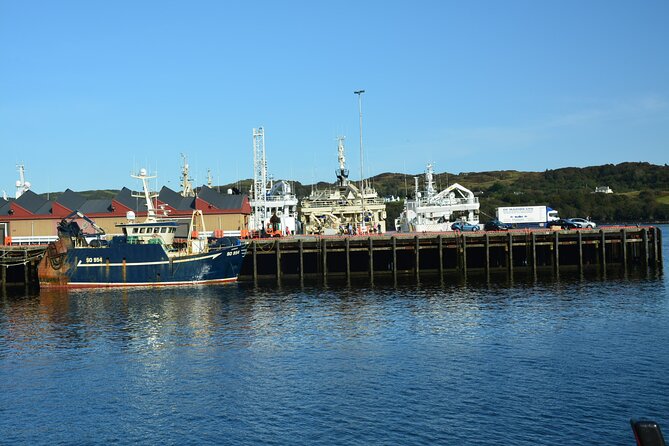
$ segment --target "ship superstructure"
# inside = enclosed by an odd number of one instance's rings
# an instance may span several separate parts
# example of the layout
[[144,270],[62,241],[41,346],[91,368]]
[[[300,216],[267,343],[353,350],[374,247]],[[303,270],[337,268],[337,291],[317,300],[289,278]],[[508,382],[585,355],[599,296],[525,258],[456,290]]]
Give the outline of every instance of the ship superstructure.
[[345,156],[344,137],[338,137],[338,157],[339,167],[335,172],[337,181],[334,187],[322,190],[315,190],[301,202],[300,221],[302,222],[305,234],[318,234],[331,235],[344,233],[349,234],[355,234],[377,232],[386,232],[386,206],[383,199],[379,197],[375,189],[363,180],[361,189],[347,179],[350,172],[346,169]]
[[252,211],[249,221],[249,230],[254,231],[285,235],[296,233],[298,199],[293,192],[291,184],[284,180],[274,181],[267,173],[267,166],[263,126],[253,130],[254,172],[254,178],[251,193],[250,203]]
[[425,191],[419,192],[418,177],[415,177],[415,197],[411,199],[406,198],[404,209],[396,221],[396,230],[403,232],[418,232],[449,231],[453,222],[464,221],[471,224],[478,224],[480,203],[472,191],[456,183],[437,193],[434,184],[433,164],[428,164],[425,175]]

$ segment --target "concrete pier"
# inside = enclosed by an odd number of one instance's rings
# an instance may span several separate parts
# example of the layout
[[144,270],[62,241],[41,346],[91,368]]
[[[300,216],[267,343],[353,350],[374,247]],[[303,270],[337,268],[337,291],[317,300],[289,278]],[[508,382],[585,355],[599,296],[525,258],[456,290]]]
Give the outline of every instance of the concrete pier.
[[442,274],[448,272],[458,272],[465,276],[471,273],[504,271],[511,276],[517,271],[551,271],[556,274],[565,269],[580,271],[598,268],[605,273],[607,268],[646,268],[662,266],[661,230],[653,226],[611,227],[593,230],[521,230],[480,232],[402,233],[362,236],[299,236],[283,238],[252,240],[240,277],[241,281],[272,278],[278,281],[285,278],[368,276],[371,281],[386,275],[395,278],[399,275],[414,276],[419,280],[421,273]]

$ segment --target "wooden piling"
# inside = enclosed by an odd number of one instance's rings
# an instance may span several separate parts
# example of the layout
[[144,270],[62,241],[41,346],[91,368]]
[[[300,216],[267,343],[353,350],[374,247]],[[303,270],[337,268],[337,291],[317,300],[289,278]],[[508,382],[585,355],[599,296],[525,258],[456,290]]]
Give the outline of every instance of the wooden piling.
[[253,278],[254,282],[256,282],[258,278],[257,263],[258,265],[257,258],[257,242],[253,240],[252,245],[253,265]]
[[555,231],[554,236],[554,259],[553,261],[554,265],[554,269],[556,273],[559,273],[559,231]]
[[620,230],[621,236],[621,251],[622,261],[623,267],[626,272],[627,268],[627,247],[626,232],[625,228]]
[[393,257],[393,280],[397,280],[397,240],[394,235],[391,238],[392,243]]
[[649,247],[648,232],[647,228],[643,228],[642,231],[642,248],[643,264],[645,268],[648,268],[649,264]]
[[368,239],[368,252],[369,256],[368,260],[369,274],[371,281],[373,282],[374,275],[374,271],[373,250],[373,240],[371,236],[369,236]]
[[603,229],[600,229],[600,247],[601,257],[600,264],[603,272],[605,273],[606,271],[606,235]]
[[26,249],[24,252],[24,261],[23,265],[24,273],[24,281],[23,283],[26,287],[29,283],[29,275],[28,256],[28,252]]
[[578,254],[578,268],[580,273],[584,272],[583,271],[583,252],[582,235],[582,231],[578,230],[577,234]]
[[275,243],[275,247],[276,267],[276,277],[277,281],[281,281],[281,254],[280,241],[276,239]]
[[438,253],[439,263],[439,270],[440,276],[443,276],[444,265],[443,264],[443,238],[441,234],[437,235],[438,241],[438,247],[439,255]]
[[415,276],[419,278],[420,272],[420,243],[418,235],[416,235],[415,238]]
[[657,240],[656,244],[657,246],[657,262],[660,269],[661,271],[661,267],[663,262],[662,241],[662,231],[658,228],[656,228]]
[[467,238],[465,234],[463,232],[462,237],[462,248],[461,263],[462,272],[466,277],[467,271]]
[[653,265],[657,265],[657,235],[658,229],[654,226],[651,231],[652,231],[652,243],[650,243],[651,258]]
[[509,274],[513,274],[513,235],[510,231],[507,235],[507,245],[508,249],[507,256],[507,268],[509,272]]
[[303,240],[300,238],[298,242],[299,261],[300,279],[303,280],[304,278],[304,253]]
[[322,240],[321,247],[322,269],[322,275],[324,279],[327,277],[327,241],[324,237]]
[[485,267],[486,275],[489,274],[490,268],[490,255],[489,238],[489,234],[486,232],[484,236],[484,247]]
[[350,269],[350,238],[346,236],[345,242],[345,246],[346,266],[346,275],[347,279],[350,279],[351,272]]
[[534,232],[532,232],[530,241],[531,245],[531,264],[532,269],[536,274],[537,267],[536,246],[536,236]]

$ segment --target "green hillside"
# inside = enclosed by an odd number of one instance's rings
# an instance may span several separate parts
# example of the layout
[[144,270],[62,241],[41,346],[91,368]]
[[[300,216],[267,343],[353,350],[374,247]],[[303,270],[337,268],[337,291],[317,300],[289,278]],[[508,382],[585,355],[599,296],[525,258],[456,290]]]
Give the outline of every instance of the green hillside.
[[[483,221],[495,215],[495,208],[501,206],[528,205],[547,205],[558,210],[562,217],[588,216],[599,222],[650,222],[669,221],[669,167],[638,162],[576,168],[571,167],[539,172],[501,171],[452,173],[444,172],[433,175],[438,191],[456,182],[473,191],[479,197]],[[419,189],[423,189],[424,172],[410,174],[394,173],[383,173],[370,178],[370,182],[382,197],[412,197],[414,193],[414,177],[419,177]],[[300,199],[309,195],[313,189],[331,187],[332,183],[322,182],[304,185],[295,181],[293,185],[295,192]],[[252,179],[244,179],[232,184],[218,186],[222,190],[233,189],[242,193],[248,193],[252,183]],[[79,192],[87,198],[110,198],[117,194],[115,190]],[[394,202],[387,205],[388,222],[392,222],[402,210],[403,202]],[[609,186],[614,194],[592,193],[597,186]],[[49,199],[56,200],[60,193],[49,193]]]
[[[546,205],[558,210],[563,217],[588,216],[598,222],[648,222],[669,221],[669,165],[662,166],[645,163],[622,163],[615,165],[611,164],[581,168],[570,167],[540,172],[502,171],[451,173],[445,172],[434,174],[437,190],[441,190],[456,182],[473,191],[479,198],[481,205],[482,221],[494,217],[497,206]],[[424,172],[410,174],[394,173],[383,173],[368,179],[382,197],[410,197],[414,196],[414,177],[419,177],[419,189],[423,189]],[[294,182],[295,191],[300,198],[307,196],[314,187],[323,188],[332,184],[322,182],[312,186]],[[387,205],[388,222],[392,222],[402,210],[403,203],[394,202]],[[593,193],[596,186],[609,186],[614,194]],[[244,180],[245,191],[249,191],[251,180]],[[225,188],[235,186],[226,184]]]

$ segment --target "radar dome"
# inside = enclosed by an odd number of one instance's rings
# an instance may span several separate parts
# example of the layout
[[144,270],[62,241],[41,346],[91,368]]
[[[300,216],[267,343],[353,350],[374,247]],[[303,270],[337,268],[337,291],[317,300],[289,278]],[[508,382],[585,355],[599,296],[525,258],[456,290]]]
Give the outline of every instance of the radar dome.
[[128,211],[126,214],[126,216],[127,220],[132,221],[136,220],[135,219],[135,213],[132,211]]
[[15,184],[17,186],[15,187],[20,187],[21,185],[21,181],[19,180],[17,180]]
[[140,175],[142,176],[146,176],[147,174],[147,170],[145,168],[141,168],[140,171]]
[[26,181],[24,184],[24,187],[27,189],[31,187],[31,183]]

